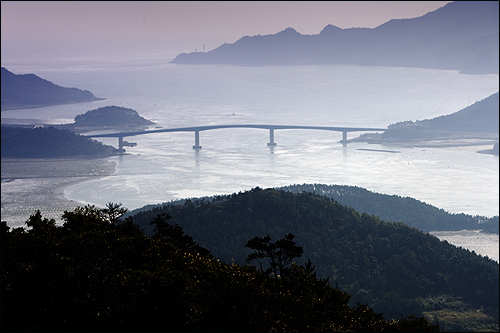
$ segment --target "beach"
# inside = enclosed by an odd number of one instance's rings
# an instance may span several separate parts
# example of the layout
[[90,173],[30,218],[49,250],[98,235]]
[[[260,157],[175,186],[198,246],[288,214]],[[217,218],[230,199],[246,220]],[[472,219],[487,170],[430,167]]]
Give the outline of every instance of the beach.
[[1,221],[7,221],[9,226],[14,227],[24,226],[24,222],[37,210],[41,211],[43,217],[53,218],[60,223],[60,218],[65,210],[70,210],[83,204],[64,198],[64,189],[77,183],[112,175],[115,170],[115,162],[110,161],[106,158],[97,158],[93,159],[83,158],[31,159],[20,159],[2,158],[1,163]]

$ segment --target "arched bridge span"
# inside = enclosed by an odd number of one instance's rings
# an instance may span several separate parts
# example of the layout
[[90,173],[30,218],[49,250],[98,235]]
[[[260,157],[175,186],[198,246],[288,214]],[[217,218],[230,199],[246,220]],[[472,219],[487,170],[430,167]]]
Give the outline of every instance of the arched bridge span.
[[164,129],[159,129],[144,131],[124,132],[101,134],[88,135],[88,137],[94,138],[97,137],[117,137],[119,141],[118,143],[120,151],[124,152],[123,146],[131,146],[136,145],[122,140],[124,137],[150,134],[156,133],[175,132],[195,132],[195,144],[192,149],[201,149],[199,141],[199,132],[209,130],[233,128],[248,128],[265,129],[269,130],[270,141],[267,145],[271,147],[277,145],[274,141],[274,130],[290,129],[313,130],[321,130],[342,132],[342,142],[344,146],[347,144],[347,132],[356,132],[385,131],[387,128],[374,128],[352,127],[311,126],[293,125],[287,125],[241,124],[235,125],[212,125],[176,128]]

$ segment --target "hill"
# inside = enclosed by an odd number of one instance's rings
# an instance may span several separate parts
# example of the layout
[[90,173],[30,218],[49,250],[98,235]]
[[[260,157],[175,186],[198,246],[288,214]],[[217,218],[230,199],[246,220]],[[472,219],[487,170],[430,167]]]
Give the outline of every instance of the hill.
[[33,74],[16,75],[3,67],[1,69],[1,109],[4,110],[24,108],[32,108],[55,105],[64,104],[88,102],[102,100],[104,98],[97,98],[89,91],[76,88],[67,88],[59,86],[47,80],[41,78]]
[[[326,198],[306,192],[298,194],[270,189],[266,190],[257,188],[248,192],[193,201],[188,200],[182,204],[168,204],[135,214],[131,217],[147,234],[151,234],[150,220],[160,214],[172,215],[171,223],[179,225],[201,245],[226,262],[244,263],[249,251],[243,247],[248,238],[270,235],[275,240],[290,232],[296,236],[296,242],[304,247],[304,259],[310,259],[315,265],[319,277],[335,281],[341,289],[353,295],[352,301],[365,303],[388,318],[397,318],[411,314],[418,315],[425,313],[444,320],[443,311],[454,313],[459,319],[474,313],[467,324],[480,325],[483,320],[498,330],[498,292],[499,265],[494,261],[449,244],[402,223],[384,222],[377,217],[358,213],[353,209]],[[449,322],[450,327],[464,329],[465,323]]]
[[[313,265],[309,262],[303,266],[292,263],[281,264],[279,277],[250,265],[225,264],[213,258],[209,251],[200,246],[177,225],[168,224],[169,216],[159,216],[150,222],[156,227],[153,237],[146,237],[131,220],[118,221],[124,210],[120,206],[110,203],[104,210],[91,206],[81,207],[63,213],[64,225],[56,226],[54,220],[43,219],[39,211],[26,221],[27,230],[20,228],[10,229],[5,222],[1,222],[1,255],[2,331],[81,331],[144,332],[157,331],[180,332],[266,332],[276,331],[305,332],[383,332],[438,332],[440,326],[431,324],[425,318],[413,316],[396,320],[388,320],[365,305],[348,306],[350,295],[316,277]],[[293,235],[287,235],[286,239],[274,240],[268,247],[278,246],[273,254],[286,252],[289,259],[300,257],[302,248],[293,241]],[[249,248],[259,252],[258,248],[249,243]]]
[[389,125],[389,129],[396,129],[399,127],[414,127],[422,130],[435,131],[448,131],[465,132],[488,133],[499,133],[499,115],[500,111],[499,94],[498,92],[463,109],[451,114],[413,122],[409,121]]
[[41,128],[24,128],[1,126],[1,158],[51,158],[62,157],[85,156],[109,156],[118,154],[118,150],[110,146],[105,145],[97,141],[79,135],[69,131],[52,127]]
[[499,233],[499,216],[489,218],[481,216],[473,216],[465,214],[451,214],[443,210],[428,204],[412,198],[378,193],[372,192],[360,187],[340,185],[310,184],[303,184],[301,185],[293,185],[281,187],[276,189],[296,193],[309,192],[329,198],[354,209],[359,212],[377,216],[381,219],[387,222],[401,222],[425,232],[438,231],[482,230],[489,233]]
[[391,20],[373,29],[365,28],[342,29],[329,24],[318,35],[303,35],[292,28],[288,28],[276,34],[261,36],[246,36],[231,44],[224,44],[208,52],[181,53],[170,62],[180,64],[224,64],[247,65],[294,65],[317,64],[347,64],[351,65],[415,67],[459,70],[467,74],[499,74],[499,2],[486,1],[456,1],[418,18]]
[[[357,138],[350,140],[351,142],[360,141],[375,143],[408,142],[418,143],[423,141],[436,140],[471,140],[476,145],[485,144],[493,144],[498,141],[499,131],[499,117],[500,111],[499,94],[498,92],[463,109],[453,113],[429,119],[413,121],[407,121],[390,124],[385,132],[381,134],[365,134]],[[490,152],[498,154],[498,144],[496,144],[496,150],[494,149]]]

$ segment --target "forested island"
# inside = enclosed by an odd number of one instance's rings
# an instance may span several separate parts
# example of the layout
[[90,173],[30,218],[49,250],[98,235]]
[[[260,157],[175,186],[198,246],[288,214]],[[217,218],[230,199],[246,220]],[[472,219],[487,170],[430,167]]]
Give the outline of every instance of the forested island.
[[[325,197],[318,187],[317,193],[255,189],[244,193],[185,201],[155,206],[138,212],[131,212],[130,218],[142,228],[146,235],[152,236],[155,230],[148,224],[159,214],[166,214],[173,217],[168,222],[180,226],[202,246],[208,249],[216,257],[228,263],[244,264],[249,252],[244,246],[248,238],[269,236],[273,239],[278,239],[289,233],[294,233],[296,242],[304,247],[303,261],[297,260],[302,265],[308,258],[315,264],[318,278],[329,278],[342,290],[352,294],[352,303],[361,302],[390,318],[413,315],[436,319],[448,330],[455,331],[489,329],[498,330],[498,300],[499,266],[497,262],[464,249],[457,247],[401,222],[385,222],[376,216],[358,212],[331,199]],[[394,206],[389,204],[388,212]],[[498,216],[495,220],[498,228]]]
[[233,43],[226,43],[208,52],[181,53],[170,62],[178,64],[220,64],[243,65],[302,65],[335,64],[373,66],[418,67],[457,70],[465,74],[499,74],[499,5],[497,1],[456,1],[419,17],[407,19],[393,19],[375,28],[354,28],[344,29],[331,25],[326,26],[318,35],[303,35],[291,27],[272,35],[245,36]]
[[128,129],[132,127],[145,127],[156,124],[140,116],[137,111],[129,108],[114,106],[106,106],[100,108],[88,111],[84,114],[78,115],[74,118],[74,123],[65,125],[68,128],[76,129],[79,128],[124,128]]
[[100,157],[116,155],[119,153],[118,149],[89,138],[74,133],[70,131],[53,127],[24,128],[20,127],[1,126],[1,158],[47,158],[70,157],[80,156],[91,157]]
[[68,88],[59,86],[47,80],[41,78],[33,74],[16,75],[3,67],[1,69],[1,110],[7,110],[25,108],[34,108],[54,105],[89,102],[102,100],[105,99],[96,97],[89,91],[76,88]]

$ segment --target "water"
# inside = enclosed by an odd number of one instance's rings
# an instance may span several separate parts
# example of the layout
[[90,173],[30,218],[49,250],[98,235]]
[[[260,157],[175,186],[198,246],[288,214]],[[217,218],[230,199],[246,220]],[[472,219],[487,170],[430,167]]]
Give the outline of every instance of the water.
[[[113,61],[86,59],[38,64],[15,62],[1,64],[14,73],[32,72],[59,85],[87,89],[106,101],[2,112],[2,118],[37,119],[41,122],[68,123],[77,115],[102,106],[113,105],[128,107],[165,128],[228,124],[266,124],[367,127],[383,127],[399,121],[425,119],[455,112],[498,91],[498,75],[461,75],[457,72],[431,69],[346,66],[341,65],[248,67],[205,65],[184,66],[168,64],[167,59],[150,58]],[[342,139],[342,133],[310,130],[274,130],[276,147],[268,148],[269,131],[260,129],[218,129],[200,133],[201,151],[193,150],[194,134],[190,132],[163,133],[125,138],[131,142],[137,142],[137,146],[126,150],[130,155],[110,158],[118,163],[113,176],[71,186],[64,191],[66,198],[80,202],[102,206],[109,201],[118,202],[131,209],[181,198],[233,193],[259,186],[263,188],[305,183],[353,185],[377,192],[412,197],[453,213],[490,216],[499,215],[499,157],[462,150],[394,148],[357,142],[344,147],[337,142]],[[400,153],[375,152],[358,149],[375,149],[396,150]],[[117,147],[117,139],[99,139],[105,143]],[[359,135],[349,132],[348,139]]]
[[434,231],[429,233],[442,240],[446,240],[451,244],[473,251],[484,256],[488,256],[489,258],[499,262],[499,235],[479,233],[479,231],[465,230],[460,231]]

